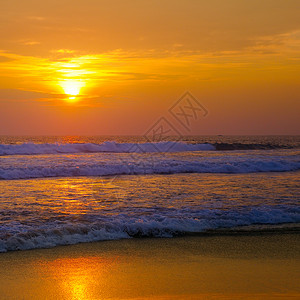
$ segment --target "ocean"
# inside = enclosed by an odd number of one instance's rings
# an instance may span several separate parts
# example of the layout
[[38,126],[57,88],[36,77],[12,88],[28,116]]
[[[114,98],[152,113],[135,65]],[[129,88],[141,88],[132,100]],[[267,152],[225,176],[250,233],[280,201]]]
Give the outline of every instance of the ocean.
[[19,137],[1,136],[0,141],[0,252],[50,247],[96,241],[134,238],[157,237],[174,237],[186,235],[225,234],[272,231],[288,232],[298,230],[300,221],[300,176],[300,136],[195,136],[183,137],[179,140],[171,137],[166,141],[153,143],[145,141],[144,137],[120,136],[80,137]]

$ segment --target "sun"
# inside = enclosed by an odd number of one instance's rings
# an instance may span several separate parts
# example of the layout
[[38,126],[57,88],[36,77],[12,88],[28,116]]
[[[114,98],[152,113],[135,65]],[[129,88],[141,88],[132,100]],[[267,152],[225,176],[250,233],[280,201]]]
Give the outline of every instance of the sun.
[[81,88],[85,86],[85,83],[82,81],[75,79],[68,79],[61,82],[60,83],[60,84],[63,89],[65,94],[68,95],[70,100],[74,100],[76,97],[80,95]]

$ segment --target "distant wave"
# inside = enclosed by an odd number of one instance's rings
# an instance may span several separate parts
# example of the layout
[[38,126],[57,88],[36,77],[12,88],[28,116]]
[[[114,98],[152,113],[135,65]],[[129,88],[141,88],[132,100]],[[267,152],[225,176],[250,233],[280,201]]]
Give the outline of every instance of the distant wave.
[[[180,235],[203,233],[221,229],[225,229],[222,233],[233,233],[230,229],[239,226],[247,226],[257,224],[272,224],[295,223],[300,222],[300,209],[296,207],[282,206],[280,207],[265,206],[261,207],[249,207],[245,209],[237,210],[239,209],[225,210],[216,209],[197,211],[177,210],[171,215],[157,214],[150,216],[142,216],[140,215],[133,217],[124,213],[111,217],[95,216],[93,221],[91,220],[87,223],[74,223],[69,221],[63,224],[58,224],[54,222],[41,224],[34,226],[26,227],[19,223],[0,226],[0,252],[41,248],[48,248],[60,245],[67,245],[88,242],[129,238],[150,237],[172,237]],[[249,227],[248,232],[252,231],[256,232],[260,229],[257,226],[253,228]],[[286,226],[287,230],[293,230],[292,226]],[[281,231],[286,227],[283,224]],[[245,231],[244,227],[240,232]]]
[[182,158],[181,156],[156,154],[156,155],[139,154],[135,155],[125,154],[106,157],[88,157],[82,156],[75,159],[63,159],[55,157],[50,160],[50,156],[39,160],[33,158],[25,162],[18,158],[13,164],[4,165],[0,166],[0,179],[8,180],[15,179],[23,179],[53,177],[103,176],[115,175],[162,174],[191,173],[238,173],[271,172],[300,171],[300,157],[295,155],[277,156],[255,156],[247,155],[241,156],[201,157]]
[[122,153],[143,153],[166,152],[177,152],[200,151],[212,151],[216,150],[220,151],[239,150],[260,150],[283,149],[291,149],[296,147],[296,146],[265,143],[208,143],[194,144],[182,142],[169,141],[152,143],[120,143],[112,141],[107,141],[100,144],[90,143],[54,143],[38,144],[34,143],[12,144],[0,144],[0,156],[11,155],[25,155],[48,154],[52,154],[91,153],[105,152]]
[[62,144],[54,143],[56,144],[43,144],[27,143],[10,145],[0,144],[0,156],[9,155],[32,155],[39,154],[80,153],[93,153],[102,152],[125,153],[143,153],[166,152],[174,152],[197,151],[206,151],[217,150],[212,144],[189,144],[181,142],[175,142],[167,141],[169,142],[146,143],[118,143],[113,141],[111,142],[105,142],[101,144],[87,143],[77,143],[72,144],[68,143]]
[[295,148],[290,145],[285,145],[266,143],[215,143],[213,144],[217,151],[218,150],[262,150],[281,149],[290,149]]

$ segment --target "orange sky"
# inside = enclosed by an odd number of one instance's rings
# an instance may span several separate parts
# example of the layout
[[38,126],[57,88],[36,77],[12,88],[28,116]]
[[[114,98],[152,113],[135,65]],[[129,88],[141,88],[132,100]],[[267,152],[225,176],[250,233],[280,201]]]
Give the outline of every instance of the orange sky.
[[[253,0],[249,1],[233,0],[150,0],[84,0],[55,0],[33,1],[0,0],[0,134],[20,135],[49,134],[55,135],[76,134],[144,134],[151,125],[162,116],[168,117],[168,110],[186,91],[190,91],[210,113],[202,120],[194,124],[190,134],[300,134],[300,0]],[[181,133],[186,133],[182,127],[174,122]]]

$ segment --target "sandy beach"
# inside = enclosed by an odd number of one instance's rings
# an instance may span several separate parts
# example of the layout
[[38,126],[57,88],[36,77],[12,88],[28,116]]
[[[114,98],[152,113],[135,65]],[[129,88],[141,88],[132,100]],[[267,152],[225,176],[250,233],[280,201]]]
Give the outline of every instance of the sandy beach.
[[182,237],[170,239],[135,239],[90,243],[46,249],[1,253],[0,258],[1,271],[0,284],[0,291],[1,299],[299,299],[300,295],[299,279],[300,273],[300,241],[299,234],[295,233],[276,234],[265,233],[263,234],[220,236],[221,235],[190,237]]

